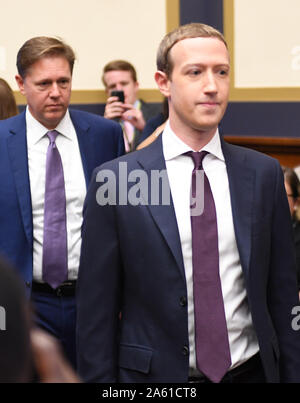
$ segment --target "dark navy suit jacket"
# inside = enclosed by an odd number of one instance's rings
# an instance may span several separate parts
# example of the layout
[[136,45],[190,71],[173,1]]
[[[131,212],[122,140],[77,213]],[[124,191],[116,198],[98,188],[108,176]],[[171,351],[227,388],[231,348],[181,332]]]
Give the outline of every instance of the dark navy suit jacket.
[[[5,256],[19,271],[27,287],[29,293],[32,281],[33,261],[33,231],[31,197],[28,166],[25,111],[23,113],[7,120],[0,121],[0,181],[1,185],[0,200],[0,254]],[[98,165],[124,154],[124,146],[122,132],[119,125],[99,116],[80,111],[70,110],[70,116],[76,131],[81,155],[83,169],[87,186],[90,180],[92,172]]]
[[[187,291],[180,239],[173,205],[118,205],[118,194],[116,205],[99,206],[96,197],[99,186],[94,177],[88,191],[84,214],[82,251],[78,285],[78,328],[77,332],[79,373],[85,381],[103,382],[187,382],[189,368],[188,333]],[[230,145],[222,141],[222,147],[227,167],[235,233],[252,316],[259,343],[261,357],[267,380],[271,382],[300,382],[300,334],[292,329],[292,308],[299,304],[298,298],[291,221],[280,164],[274,159],[252,150]],[[113,171],[118,188],[120,180],[119,163],[125,161],[128,174],[134,170],[143,170],[151,178],[151,170],[165,170],[161,139],[161,135],[156,141],[146,148],[105,164],[100,168]],[[133,182],[127,186],[133,191]]]

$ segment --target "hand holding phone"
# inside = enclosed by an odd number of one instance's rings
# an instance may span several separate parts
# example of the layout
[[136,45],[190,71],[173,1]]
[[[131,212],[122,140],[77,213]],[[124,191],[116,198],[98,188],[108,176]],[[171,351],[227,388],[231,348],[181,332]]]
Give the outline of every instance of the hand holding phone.
[[[105,108],[104,115],[105,118],[112,119],[121,118],[121,117],[125,110],[123,106],[125,100],[124,91],[122,91],[112,90],[109,95]],[[118,99],[117,100],[112,97],[117,97]]]

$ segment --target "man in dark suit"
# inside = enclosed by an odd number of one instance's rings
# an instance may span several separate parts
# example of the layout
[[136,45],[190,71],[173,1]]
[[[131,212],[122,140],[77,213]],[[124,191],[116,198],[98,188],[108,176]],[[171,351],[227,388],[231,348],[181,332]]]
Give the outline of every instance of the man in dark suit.
[[[27,41],[18,52],[17,61],[18,73],[16,77],[21,93],[27,98],[27,109],[18,116],[0,122],[0,172],[1,184],[0,207],[0,251],[19,271],[25,283],[27,292],[33,300],[37,323],[61,340],[70,361],[75,367],[75,287],[78,271],[81,241],[82,206],[93,169],[100,164],[124,154],[124,146],[120,125],[98,116],[79,111],[69,111],[73,65],[75,58],[73,51],[68,45],[54,38],[36,37]],[[54,144],[50,138],[53,134],[55,138]]]
[[[139,83],[138,83],[136,71],[133,65],[126,61],[122,60],[115,60],[106,64],[103,70],[102,80],[106,90],[108,97],[104,113],[104,117],[108,119],[117,119],[121,124],[124,135],[125,147],[127,152],[134,150],[139,143],[141,134],[147,121],[161,112],[161,105],[147,103],[138,98]],[[115,96],[111,96],[112,91],[124,91],[124,101],[120,102],[119,98]]]
[[[300,339],[292,324],[292,309],[298,302],[291,222],[279,161],[260,153],[225,143],[218,133],[218,125],[226,110],[229,94],[229,55],[224,36],[213,28],[202,24],[187,24],[173,31],[164,38],[158,50],[156,80],[161,92],[169,100],[169,120],[162,135],[146,148],[105,164],[96,171],[88,192],[84,212],[82,252],[78,283],[78,327],[77,331],[79,371],[84,380],[98,382],[233,382],[300,382]],[[193,202],[190,207],[190,187]]]

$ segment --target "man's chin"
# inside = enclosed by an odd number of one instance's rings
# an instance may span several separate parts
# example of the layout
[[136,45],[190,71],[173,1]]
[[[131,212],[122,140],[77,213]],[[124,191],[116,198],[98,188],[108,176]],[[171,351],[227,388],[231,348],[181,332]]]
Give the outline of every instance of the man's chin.
[[43,117],[43,121],[44,122],[40,121],[47,129],[52,130],[57,127],[57,126],[63,118],[66,112],[66,111],[63,112],[63,114],[61,110],[58,112],[54,112],[48,113]]
[[205,123],[201,122],[202,123],[196,122],[195,122],[193,126],[192,126],[194,130],[195,130],[201,133],[210,132],[215,132],[218,126],[218,121],[213,121],[215,122],[209,122]]

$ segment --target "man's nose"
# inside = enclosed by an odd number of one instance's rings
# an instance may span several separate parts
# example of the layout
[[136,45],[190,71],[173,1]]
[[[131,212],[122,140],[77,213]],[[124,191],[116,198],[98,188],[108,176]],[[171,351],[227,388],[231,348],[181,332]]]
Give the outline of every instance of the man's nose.
[[117,85],[116,83],[116,90],[119,91],[123,91],[123,85],[118,83]]
[[56,98],[60,96],[60,91],[59,87],[57,83],[53,83],[50,89],[50,96]]
[[217,87],[216,78],[213,72],[209,71],[205,73],[204,80],[204,91],[207,92],[213,93],[217,92]]

